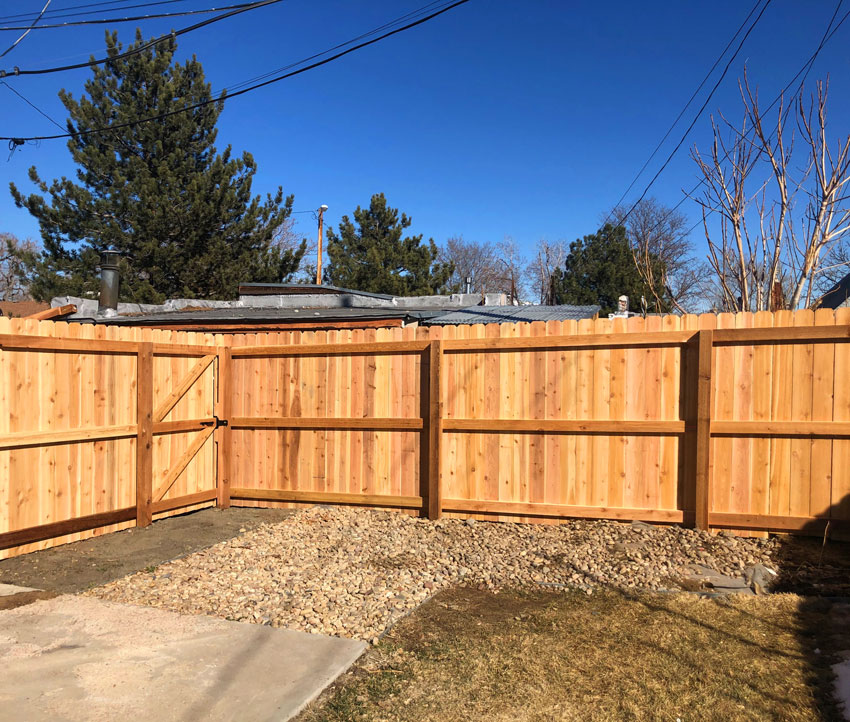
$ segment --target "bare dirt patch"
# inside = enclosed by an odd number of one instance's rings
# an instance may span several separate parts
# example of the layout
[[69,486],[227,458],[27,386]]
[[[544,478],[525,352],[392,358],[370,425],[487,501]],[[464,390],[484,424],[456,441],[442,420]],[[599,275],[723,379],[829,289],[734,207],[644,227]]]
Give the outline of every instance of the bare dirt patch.
[[8,610],[27,605],[37,601],[51,599],[59,595],[58,593],[50,591],[34,590],[4,596],[0,596],[0,611]]
[[290,510],[247,508],[232,508],[227,510],[208,509],[160,520],[145,528],[135,528],[0,561],[0,582],[64,593],[76,593],[200,550],[266,523],[279,522],[294,513]]
[[832,692],[834,651],[849,640],[834,637],[833,605],[825,600],[808,600],[792,595],[703,599],[695,595],[631,593],[607,589],[592,593],[507,590],[497,594],[463,587],[441,592],[397,625],[300,718],[298,722],[386,721],[513,720],[841,720]]
[[786,591],[809,596],[850,597],[850,542],[829,540],[824,543],[821,539],[788,535],[778,538],[776,558],[778,563],[779,576],[773,587],[776,591]]

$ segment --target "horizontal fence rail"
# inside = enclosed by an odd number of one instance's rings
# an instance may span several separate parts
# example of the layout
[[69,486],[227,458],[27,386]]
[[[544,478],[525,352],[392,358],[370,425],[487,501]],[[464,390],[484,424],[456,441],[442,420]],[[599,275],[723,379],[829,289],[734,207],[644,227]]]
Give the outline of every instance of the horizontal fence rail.
[[[800,373],[810,382],[793,349],[842,345],[850,339],[850,326],[830,314],[829,325],[816,325],[813,313],[746,314],[748,320],[784,324],[770,327],[715,328],[714,323],[738,319],[708,316],[677,319],[679,328],[652,330],[649,318],[638,330],[625,323],[603,322],[607,333],[551,333],[551,325],[533,324],[538,333],[501,336],[498,326],[419,330],[415,338],[369,340],[377,335],[310,334],[244,335],[233,347],[237,391],[233,401],[266,398],[283,384],[295,387],[272,403],[264,414],[236,411],[231,426],[247,446],[233,499],[256,502],[340,503],[417,508],[435,519],[444,513],[510,518],[614,518],[747,530],[806,530],[804,520],[821,533],[827,517],[838,527],[849,517],[841,487],[809,495],[840,502],[834,507],[808,508],[808,515],[771,514],[770,501],[759,514],[715,509],[730,480],[717,487],[715,453],[731,443],[751,472],[765,443],[769,462],[786,476],[792,468],[779,466],[779,454],[791,453],[790,443],[845,443],[850,419],[836,405],[834,419],[794,418],[797,402],[773,399],[778,383],[772,377],[767,388],[774,419],[722,418],[717,398],[729,395],[765,394],[752,374],[745,389],[735,366],[725,375],[726,353],[768,347],[775,376]],[[533,477],[568,458],[586,473],[623,479],[624,486],[661,483],[671,491],[660,505],[656,489],[647,488],[646,505],[610,503],[629,497],[629,491],[587,489],[587,503],[553,503],[559,490],[535,484]],[[539,381],[559,365],[573,368],[581,392],[583,372],[594,395],[580,417],[552,418],[570,410],[550,407],[551,388],[541,392]],[[393,472],[399,452],[393,435],[419,431],[415,438],[415,484]],[[392,414],[393,395],[405,396],[403,372],[415,377],[415,393],[407,412],[418,411],[418,419]],[[657,385],[639,388],[632,384],[631,364],[658,365]],[[616,385],[627,394],[670,397],[664,410],[617,399]],[[787,476],[762,496],[789,497],[789,512],[801,495]],[[658,480],[630,479],[631,444],[643,443],[636,456],[645,476],[659,474]],[[250,493],[246,481],[258,476],[254,456],[266,457],[258,467],[265,484]],[[464,497],[455,492],[470,472],[479,477]],[[597,417],[599,376],[603,376],[603,408],[611,417]],[[512,395],[511,417],[498,414],[504,393]],[[829,484],[826,478],[795,480],[807,486]],[[323,398],[302,409],[311,388]],[[266,360],[263,368],[240,366],[250,358]],[[511,356],[525,355],[522,370],[513,370]],[[502,478],[508,438],[509,478]],[[652,460],[657,453],[664,468],[655,473]],[[458,403],[467,405],[474,415],[458,414]],[[482,477],[481,467],[489,465],[497,472]],[[518,483],[517,476],[528,474],[532,483]],[[417,492],[400,497],[392,488]],[[642,417],[630,417],[630,403]],[[413,453],[402,447],[402,462]],[[523,409],[539,412],[523,418]],[[495,383],[489,372],[502,372]],[[753,492],[747,504],[760,501]],[[630,497],[641,501],[639,488]]]
[[500,520],[553,521],[569,518],[632,520],[759,533],[785,531],[823,535],[847,527],[850,510],[850,310],[758,313],[450,327],[373,329],[221,335],[0,319],[0,397],[11,412],[0,424],[0,546],[14,554],[128,526],[149,524],[154,517],[208,505],[282,505],[322,503],[396,509],[438,518],[445,514]]
[[15,554],[123,528],[133,523],[143,527],[154,518],[209,504],[215,500],[214,445],[208,441],[216,425],[211,396],[220,346],[212,335],[98,327],[15,319],[0,319],[0,398],[8,412],[0,421],[0,503],[0,525],[0,550]]

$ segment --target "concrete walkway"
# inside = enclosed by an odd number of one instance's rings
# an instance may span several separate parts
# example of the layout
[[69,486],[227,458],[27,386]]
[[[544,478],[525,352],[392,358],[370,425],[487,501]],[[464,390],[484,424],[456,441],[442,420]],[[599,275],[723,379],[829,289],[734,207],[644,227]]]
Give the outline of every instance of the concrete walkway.
[[363,642],[196,616],[183,615],[155,609],[107,602],[88,597],[62,596],[0,613],[0,708],[3,718],[52,722],[84,720],[91,722],[141,718],[155,720],[241,720],[246,722],[290,719],[356,660],[365,648]]

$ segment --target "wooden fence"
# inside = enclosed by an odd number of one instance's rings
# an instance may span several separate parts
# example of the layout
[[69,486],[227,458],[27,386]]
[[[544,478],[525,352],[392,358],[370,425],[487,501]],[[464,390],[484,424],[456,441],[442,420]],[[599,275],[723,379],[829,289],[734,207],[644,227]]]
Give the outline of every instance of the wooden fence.
[[115,530],[174,513],[174,509],[191,508],[216,498],[215,449],[209,438],[214,426],[214,377],[218,349],[209,335],[0,318],[0,447],[0,546],[8,556]]
[[91,534],[200,504],[270,505],[315,502],[390,507],[436,516],[476,514],[484,518],[535,520],[571,517],[634,519],[756,532],[771,530],[823,533],[827,521],[838,527],[850,518],[850,309],[836,310],[470,326],[268,333],[225,336],[14,321],[0,323],[0,397],[11,412],[0,420],[0,546],[18,553]]

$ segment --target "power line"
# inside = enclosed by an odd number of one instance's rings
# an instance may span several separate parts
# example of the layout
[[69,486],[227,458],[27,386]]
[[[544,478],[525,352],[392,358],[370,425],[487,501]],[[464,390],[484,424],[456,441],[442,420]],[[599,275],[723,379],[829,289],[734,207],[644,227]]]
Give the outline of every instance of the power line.
[[325,50],[279,68],[228,86],[222,92],[230,93],[243,87],[286,71],[356,42],[374,35],[403,21],[426,14],[432,8],[443,4],[448,0],[434,0],[425,5],[385,23],[371,30]]
[[62,125],[44,111],[37,106],[13,87],[3,80],[0,80],[0,84],[4,85],[7,88],[40,114],[60,129],[64,131],[66,130]]
[[24,138],[11,136],[0,136],[0,140],[20,140],[25,142],[31,140],[50,140],[74,137],[82,137],[94,134],[112,131],[170,117],[181,113],[188,112],[213,104],[221,103],[228,100],[303,73],[334,61],[344,56],[379,42],[385,39],[427,22],[466,3],[471,0],[457,0],[423,17],[337,53],[329,57],[293,71],[247,87],[227,95],[203,101],[175,110],[130,122],[118,124],[107,127],[47,136],[36,136]]
[[658,152],[686,111],[711,76],[738,36],[743,30],[756,10],[763,0],[757,0],[744,20],[724,48],[691,96],[638,172],[616,203],[614,208],[619,207],[622,202]]
[[[801,75],[803,76],[796,92],[800,92],[810,71],[822,50],[850,16],[850,11],[844,14],[838,24],[832,27],[844,0],[839,0],[835,10],[825,31],[815,51],[763,112],[768,113],[782,98]],[[698,181],[690,190],[683,194],[682,198],[649,230],[650,234],[660,226],[689,198],[706,182],[704,178]],[[690,234],[702,221],[700,220],[685,233],[675,239],[679,240]],[[746,131],[744,138],[752,132],[752,126]],[[620,222],[626,221],[624,217]],[[729,157],[727,152],[725,157]]]
[[90,60],[86,62],[50,68],[31,70],[22,70],[17,67],[10,71],[0,70],[0,78],[10,75],[37,75],[46,74],[89,67],[94,65],[98,65],[139,54],[165,40],[169,38],[174,38],[194,31],[209,25],[245,12],[281,2],[283,0],[261,0],[243,7],[202,21],[191,26],[186,27],[142,44],[128,51],[103,58]]
[[672,159],[684,143],[693,128],[724,79],[733,62],[737,57],[744,44],[760,20],[766,10],[773,0],[767,0],[758,15],[745,33],[733,55],[726,63],[720,77],[711,90],[704,102],[681,138],[642,192],[640,196],[621,219],[619,223],[624,223],[637,206],[645,197],[649,190],[657,179],[669,164]]
[[[241,4],[229,5],[218,7],[170,12],[156,13],[134,16],[73,21],[51,24],[43,24],[30,28],[34,30],[61,29],[79,26],[133,22],[156,19],[177,17],[218,12],[249,7],[252,3],[243,3]],[[2,26],[0,32],[24,29],[23,26]]]
[[[43,17],[51,19],[95,14],[101,12],[108,12],[124,10],[142,7],[150,7],[191,1],[189,0],[158,0],[129,5],[123,4],[131,0],[109,0],[104,2],[89,3],[50,10],[45,13]],[[37,15],[34,13],[25,13],[0,17],[0,22],[9,22],[14,21],[25,22],[32,19]],[[85,12],[66,12],[64,11],[101,7],[108,5],[121,5],[120,7],[103,10],[89,10]]]
[[47,0],[41,11],[29,27],[26,28],[24,33],[14,41],[14,43],[2,53],[0,53],[0,59],[6,55],[18,45],[29,33],[42,17],[50,4],[53,0]]

